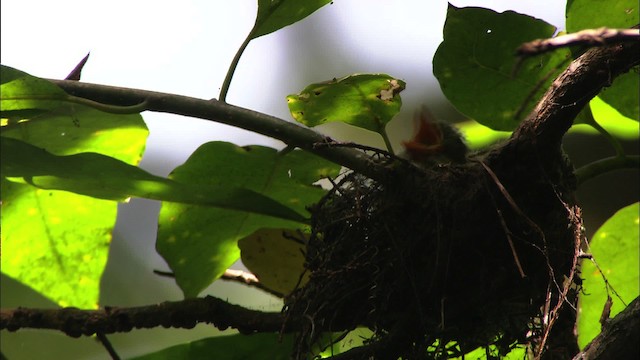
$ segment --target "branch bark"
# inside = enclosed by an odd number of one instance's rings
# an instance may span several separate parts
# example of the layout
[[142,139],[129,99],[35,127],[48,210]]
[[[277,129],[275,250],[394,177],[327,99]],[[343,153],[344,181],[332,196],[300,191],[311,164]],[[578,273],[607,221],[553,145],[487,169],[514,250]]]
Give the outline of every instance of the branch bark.
[[[160,304],[128,308],[108,307],[98,310],[83,310],[75,308],[49,309],[31,309],[21,308],[0,310],[0,329],[12,331],[29,328],[59,330],[72,337],[89,336],[97,333],[106,334],[131,331],[133,329],[152,328],[161,326],[167,328],[192,328],[199,323],[209,323],[222,330],[233,328],[243,333],[268,332],[277,332],[286,329],[284,316],[279,313],[273,313],[251,310],[211,296],[202,298],[186,299],[181,301],[160,303]],[[290,327],[296,325],[292,321],[287,323]]]
[[611,29],[603,27],[598,29],[589,29],[548,39],[538,39],[521,45],[516,51],[517,56],[533,56],[556,50],[560,48],[580,45],[597,46],[601,46],[614,43],[629,41],[640,41],[640,30],[636,29]]
[[637,342],[640,337],[640,297],[637,298],[615,317],[607,321],[603,327],[602,332],[587,345],[584,350],[575,356],[573,360],[591,360],[636,359],[640,358],[640,344]]
[[608,46],[593,48],[589,50],[572,62],[566,70],[556,78],[549,89],[543,96],[527,119],[521,123],[512,136],[510,142],[516,145],[534,145],[536,152],[540,152],[542,156],[551,154],[557,156],[563,136],[573,124],[574,120],[578,114],[602,89],[611,85],[614,79],[640,63],[640,41],[632,41]]

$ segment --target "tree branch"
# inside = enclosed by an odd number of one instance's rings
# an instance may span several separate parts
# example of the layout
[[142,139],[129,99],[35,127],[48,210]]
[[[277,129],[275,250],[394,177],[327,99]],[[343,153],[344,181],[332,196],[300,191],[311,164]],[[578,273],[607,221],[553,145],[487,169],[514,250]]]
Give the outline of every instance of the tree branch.
[[637,341],[640,337],[640,298],[637,298],[614,318],[607,321],[603,327],[602,332],[587,345],[584,350],[575,356],[573,360],[582,360],[586,359],[593,360],[624,359],[636,359],[640,358],[640,346]]
[[560,145],[564,135],[572,125],[574,120],[583,107],[604,88],[610,86],[615,78],[629,70],[640,63],[640,41],[633,41],[602,47],[592,48],[571,63],[565,71],[557,77],[527,119],[523,121],[513,134],[509,142],[513,143],[534,145],[536,149],[544,159],[544,153],[557,155],[560,150]]
[[75,308],[49,309],[29,309],[21,308],[0,310],[0,330],[16,331],[27,328],[59,330],[72,337],[79,337],[83,335],[106,334],[131,331],[133,329],[161,327],[170,328],[192,328],[199,323],[209,323],[222,330],[233,328],[243,333],[268,332],[278,332],[295,326],[295,321],[287,321],[285,326],[285,319],[282,314],[265,312],[248,309],[211,296],[203,298],[187,299],[175,302],[164,302],[160,304],[129,308],[109,307],[98,310],[83,310]]
[[517,56],[535,56],[561,48],[580,45],[597,46],[601,46],[609,44],[630,41],[640,41],[640,30],[636,29],[611,29],[603,27],[598,29],[588,29],[565,35],[563,35],[548,39],[540,39],[522,44],[516,51]]
[[177,114],[201,119],[214,121],[244,129],[274,138],[282,141],[288,145],[301,148],[372,178],[379,180],[388,176],[388,167],[375,162],[364,152],[354,149],[341,147],[321,146],[315,145],[332,141],[325,136],[301,125],[262,113],[224,103],[216,100],[205,100],[179,95],[134,89],[109,86],[65,80],[50,80],[71,95],[92,100],[100,103],[121,106],[128,106],[144,104],[144,110]]

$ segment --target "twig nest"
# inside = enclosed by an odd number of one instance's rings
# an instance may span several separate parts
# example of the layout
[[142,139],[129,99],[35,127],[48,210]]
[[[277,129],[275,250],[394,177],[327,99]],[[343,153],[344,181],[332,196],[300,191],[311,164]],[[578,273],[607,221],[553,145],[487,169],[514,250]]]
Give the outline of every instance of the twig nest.
[[[497,174],[495,180],[477,160],[459,165],[442,165],[418,171],[402,167],[400,173],[407,181],[400,187],[393,181],[381,184],[354,173],[345,176],[313,210],[313,232],[307,247],[306,265],[311,277],[306,286],[294,292],[286,301],[285,311],[291,317],[302,319],[304,325],[297,341],[297,353],[300,358],[318,341],[323,332],[350,329],[363,325],[375,330],[375,342],[394,337],[395,355],[410,358],[444,357],[490,345],[502,353],[540,331],[536,328],[549,285],[568,274],[574,236],[556,189],[545,180],[529,176],[526,184],[518,184],[534,192],[504,193],[499,187],[512,188],[513,177],[500,181]],[[562,252],[560,257],[548,252]]]

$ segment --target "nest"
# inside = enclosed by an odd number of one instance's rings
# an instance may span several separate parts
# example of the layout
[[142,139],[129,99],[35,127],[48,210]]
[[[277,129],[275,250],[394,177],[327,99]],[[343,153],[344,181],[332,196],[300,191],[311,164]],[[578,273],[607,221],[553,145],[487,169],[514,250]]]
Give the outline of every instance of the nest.
[[[391,179],[383,184],[354,173],[348,174],[312,210],[312,235],[308,243],[305,266],[311,274],[309,282],[286,298],[285,313],[291,318],[302,319],[302,329],[297,337],[295,353],[298,358],[307,358],[313,347],[321,341],[323,333],[365,326],[373,330],[375,334],[368,345],[378,346],[377,358],[433,359],[459,356],[480,346],[491,348],[496,354],[504,354],[517,344],[531,343],[533,337],[542,337],[545,298],[560,298],[561,288],[551,287],[571,271],[575,237],[571,224],[567,223],[566,205],[558,200],[557,188],[550,186],[547,180],[532,178],[506,178],[497,181],[478,160],[459,165],[440,165],[418,171],[402,169],[403,185]],[[521,195],[513,199],[501,186]]]

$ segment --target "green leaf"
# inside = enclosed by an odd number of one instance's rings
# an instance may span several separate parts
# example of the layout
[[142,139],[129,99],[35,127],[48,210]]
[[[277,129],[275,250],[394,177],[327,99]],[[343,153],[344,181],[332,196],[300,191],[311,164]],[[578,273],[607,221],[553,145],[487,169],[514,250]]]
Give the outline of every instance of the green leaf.
[[264,334],[244,335],[239,334],[207,338],[184,344],[173,346],[160,351],[138,357],[132,358],[130,360],[228,360],[246,359],[259,360],[289,360],[293,346],[293,335],[268,334]]
[[638,100],[640,97],[640,79],[638,75],[639,68],[635,67],[631,71],[620,76],[615,79],[611,87],[604,89],[599,95],[600,98],[614,108],[624,116],[635,121],[640,121],[640,103]]
[[12,181],[26,183],[42,189],[64,190],[101,199],[122,201],[132,196],[151,199],[212,206],[228,209],[240,210],[280,217],[291,220],[304,222],[305,218],[289,208],[260,194],[250,190],[235,187],[203,186],[184,184],[150,174],[139,168],[110,157],[95,153],[83,153],[66,156],[56,156],[22,141],[9,138],[2,138],[2,175]]
[[[613,28],[630,28],[638,23],[638,17],[639,5],[637,0],[630,0],[605,1],[597,0],[568,0],[566,8],[567,22],[566,20],[567,32],[575,32],[586,29],[592,29],[604,27]],[[616,78],[611,87],[605,89],[598,95],[623,115],[637,121],[640,117],[640,105],[638,101],[640,94],[640,81],[638,75],[638,66],[633,70]]]
[[636,119],[629,118],[623,115],[614,108],[605,102],[600,97],[596,97],[590,101],[590,106],[593,116],[597,122],[611,134],[620,138],[629,140],[638,139],[640,136],[640,130],[638,126],[638,120]]
[[613,1],[591,0],[568,0],[566,7],[566,28],[569,33],[575,32],[586,29],[593,29],[602,27],[615,28],[630,28],[638,23],[638,17],[639,5],[636,0],[619,0]]
[[301,20],[308,16],[331,1],[332,0],[258,0],[258,12],[255,24],[248,38],[253,39],[276,31]]
[[[312,184],[321,178],[338,175],[339,166],[308,153],[300,151],[280,153],[273,149],[259,146],[239,147],[225,142],[210,142],[203,145],[194,152],[185,164],[175,169],[170,177],[176,181],[204,185],[215,185],[221,187],[242,187],[265,195],[303,214],[307,206],[317,202],[324,193],[322,189]],[[227,211],[215,208],[171,203],[163,203],[160,213],[157,246],[158,251],[168,263],[175,275],[176,281],[187,297],[195,297],[239,258],[240,253],[236,242],[261,228],[297,228],[301,224],[274,218],[251,214],[241,211]]]
[[242,262],[260,281],[262,285],[283,295],[288,295],[298,286],[303,286],[308,280],[308,275],[305,271],[304,263],[305,259],[304,252],[306,248],[305,244],[309,237],[300,231],[288,229],[271,229],[263,228],[242,239],[238,243],[241,253]]
[[70,306],[89,309],[97,308],[99,296],[100,279],[106,263],[111,239],[111,234],[116,218],[116,204],[110,201],[99,200],[59,191],[40,190],[27,185],[12,183],[3,178],[1,187],[2,199],[2,247],[1,268],[3,273],[27,285],[62,306]]
[[509,11],[498,13],[484,8],[456,8],[450,5],[444,29],[444,40],[440,45],[433,59],[433,71],[445,95],[458,110],[478,122],[495,130],[511,131],[529,114],[570,55],[568,50],[562,49],[526,60],[519,66],[514,74],[516,63],[515,49],[524,42],[550,37],[557,31],[555,27],[539,19]]
[[299,122],[311,127],[330,122],[342,122],[380,133],[384,131],[385,125],[399,112],[402,102],[399,93],[405,89],[405,82],[385,74],[356,74],[339,79],[308,85],[300,94],[287,96],[288,106],[293,117]]
[[613,317],[625,308],[623,301],[628,304],[640,294],[640,278],[639,274],[640,262],[638,251],[640,247],[639,215],[640,211],[640,203],[635,203],[620,210],[602,225],[594,235],[590,245],[590,251],[602,274],[590,260],[583,260],[582,265],[582,272],[584,291],[580,295],[578,317],[578,339],[581,349],[600,332],[600,325],[599,321],[608,292],[603,278],[603,274],[621,299],[616,294],[609,292],[613,300],[613,305],[610,316]]
[[[30,117],[33,113],[29,114],[26,110],[34,111],[38,113],[42,113],[46,110],[51,110],[65,105],[53,99],[57,98],[63,100],[68,96],[62,89],[50,82],[30,75],[26,73],[4,65],[0,65],[0,109],[3,119],[13,120],[14,116],[9,117],[7,111],[16,111],[13,115],[18,115],[18,120]],[[50,100],[40,100],[46,98]]]
[[100,277],[106,263],[112,230],[115,223],[117,206],[116,202],[100,200],[63,191],[43,190],[27,185],[8,182],[4,177],[11,175],[9,169],[20,157],[18,167],[26,168],[38,163],[51,168],[51,164],[38,157],[44,153],[32,152],[34,145],[59,155],[87,152],[98,152],[107,154],[127,163],[136,163],[140,160],[148,132],[140,115],[120,115],[108,114],[68,102],[66,93],[51,83],[11,68],[0,66],[0,110],[2,114],[2,192],[2,272],[39,292],[61,305],[83,308],[95,308],[98,302]]

